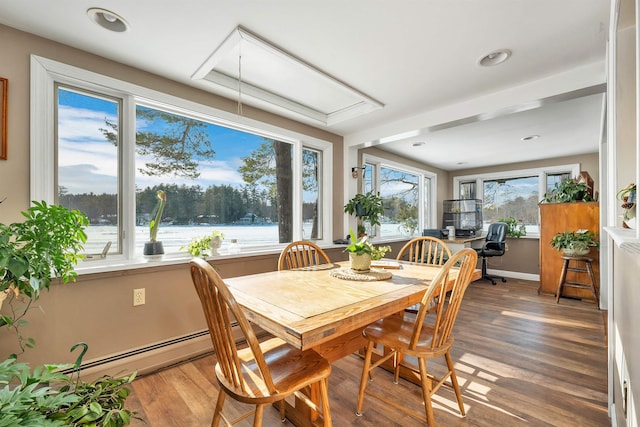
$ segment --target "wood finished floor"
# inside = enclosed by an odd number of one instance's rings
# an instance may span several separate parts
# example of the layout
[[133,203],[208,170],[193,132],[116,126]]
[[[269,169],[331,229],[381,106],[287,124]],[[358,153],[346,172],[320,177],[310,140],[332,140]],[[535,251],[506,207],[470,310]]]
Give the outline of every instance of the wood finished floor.
[[[460,417],[453,392],[442,387],[434,397],[435,419],[438,426],[566,426],[597,427],[610,425],[607,413],[607,354],[603,314],[592,303],[562,298],[557,305],[553,297],[537,295],[538,282],[511,279],[494,287],[486,281],[472,282],[464,299],[454,331],[456,342],[452,351],[467,413],[466,417]],[[213,372],[216,356],[210,355],[134,380],[128,406],[146,420],[146,424],[135,420],[131,425],[160,427],[209,426],[218,391]],[[352,355],[334,364],[329,386],[333,426],[420,426],[421,422],[366,395],[362,418],[354,415],[362,363],[358,356]],[[392,383],[391,374],[379,369],[367,388],[373,392],[392,396],[405,406],[423,412],[420,388],[403,380],[397,386]],[[264,426],[281,426],[277,410],[266,410]],[[247,407],[228,399],[224,411],[243,413]],[[444,368],[444,360],[435,359],[427,367],[437,374]],[[237,425],[250,427],[252,417]]]

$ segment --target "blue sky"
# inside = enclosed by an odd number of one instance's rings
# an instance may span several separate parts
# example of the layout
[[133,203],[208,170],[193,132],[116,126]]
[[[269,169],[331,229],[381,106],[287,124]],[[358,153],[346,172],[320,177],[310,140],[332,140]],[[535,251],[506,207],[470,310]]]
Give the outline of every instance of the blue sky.
[[[112,121],[116,119],[117,105],[109,100],[105,100],[61,90],[60,94],[58,115],[59,131],[58,139],[59,149],[59,184],[65,186],[70,193],[79,193],[92,192],[98,194],[116,192],[117,156],[116,148],[105,139],[100,130],[105,127],[105,119]],[[237,168],[242,164],[242,158],[247,156],[264,141],[258,136],[210,124],[206,131],[216,153],[215,159],[201,161],[199,168],[201,175],[197,181],[173,177],[150,177],[136,172],[136,183],[139,188],[165,183],[192,185],[200,185],[205,188],[213,184],[239,185],[243,183]],[[141,130],[156,130],[148,124],[140,119],[136,126]],[[141,163],[145,160],[137,155],[136,164]]]

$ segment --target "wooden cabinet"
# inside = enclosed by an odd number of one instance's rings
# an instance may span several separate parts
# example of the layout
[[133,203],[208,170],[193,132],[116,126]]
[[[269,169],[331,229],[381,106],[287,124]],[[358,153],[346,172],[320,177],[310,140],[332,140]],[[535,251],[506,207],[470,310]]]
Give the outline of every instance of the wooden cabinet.
[[[571,203],[554,203],[540,204],[540,285],[539,292],[546,294],[555,294],[557,289],[563,264],[562,253],[551,246],[551,241],[556,232],[575,231],[579,229],[587,229],[592,233],[599,233],[599,202],[573,202]],[[577,289],[568,287],[563,290],[562,296],[594,300],[590,290]],[[588,256],[594,260],[592,264],[598,287],[599,289],[599,249],[593,248]],[[588,277],[583,273],[568,272],[567,280],[579,282],[588,283]]]

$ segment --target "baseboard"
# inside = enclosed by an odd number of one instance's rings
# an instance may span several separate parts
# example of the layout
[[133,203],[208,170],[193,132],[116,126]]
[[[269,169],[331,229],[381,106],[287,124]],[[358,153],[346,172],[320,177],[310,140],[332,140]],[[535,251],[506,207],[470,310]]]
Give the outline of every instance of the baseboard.
[[487,273],[490,275],[494,275],[501,276],[507,278],[511,278],[524,280],[535,281],[540,281],[540,274],[534,274],[517,272],[497,270],[491,269],[487,269]]
[[140,376],[160,369],[213,351],[212,343],[208,331],[208,329],[179,337],[133,349],[120,353],[110,355],[93,360],[85,361],[80,367],[81,378],[87,382],[104,375],[122,376],[136,371]]
[[[83,362],[80,368],[81,378],[86,381],[90,381],[104,375],[120,376],[127,375],[135,371],[139,375],[145,375],[176,364],[208,354],[213,352],[213,346],[208,330],[201,330],[193,333],[154,343],[122,352]],[[233,326],[234,336],[238,345],[246,342],[236,322]],[[254,327],[254,332],[259,339],[267,335],[265,331],[258,327]],[[66,374],[73,369],[66,369]]]

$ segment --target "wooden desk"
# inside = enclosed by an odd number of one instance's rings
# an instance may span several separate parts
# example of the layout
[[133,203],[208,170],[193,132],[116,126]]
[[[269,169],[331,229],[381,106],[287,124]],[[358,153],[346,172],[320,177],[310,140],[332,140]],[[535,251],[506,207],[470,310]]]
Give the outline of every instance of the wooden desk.
[[[358,350],[366,345],[361,331],[368,325],[381,318],[400,312],[407,307],[420,302],[428,284],[436,275],[441,267],[421,264],[401,263],[401,269],[392,269],[392,279],[381,281],[355,281],[339,279],[330,275],[330,270],[348,264],[337,263],[294,270],[277,271],[233,278],[225,280],[237,301],[243,308],[249,320],[274,335],[303,350],[312,348],[332,362]],[[293,408],[287,414],[295,425],[314,425],[309,414],[301,414]],[[481,273],[476,269],[472,280],[480,279]],[[455,271],[451,271],[451,279],[455,278]]]
[[485,234],[480,236],[462,237],[457,237],[453,240],[443,239],[443,240],[453,253],[454,253],[464,248],[480,248],[486,239]]

